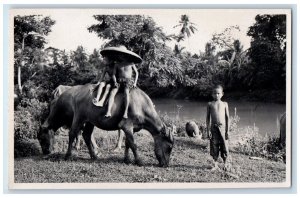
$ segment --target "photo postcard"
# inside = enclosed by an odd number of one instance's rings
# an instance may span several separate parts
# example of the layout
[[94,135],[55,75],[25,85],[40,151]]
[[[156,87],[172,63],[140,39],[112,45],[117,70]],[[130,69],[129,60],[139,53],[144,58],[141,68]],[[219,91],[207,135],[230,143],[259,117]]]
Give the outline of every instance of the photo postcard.
[[9,9],[9,71],[9,153],[9,189],[185,189],[230,188],[287,188],[291,186],[291,70],[292,16],[291,9],[105,9]]

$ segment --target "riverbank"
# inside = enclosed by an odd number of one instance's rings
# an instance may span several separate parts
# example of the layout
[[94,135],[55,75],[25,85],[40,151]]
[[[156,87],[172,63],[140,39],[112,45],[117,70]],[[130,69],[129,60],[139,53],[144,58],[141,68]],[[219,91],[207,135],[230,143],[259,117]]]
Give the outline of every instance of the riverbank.
[[[223,100],[236,100],[254,102],[266,102],[271,103],[286,104],[286,94],[285,90],[256,90],[242,91],[226,90],[225,88],[224,93]],[[206,90],[198,91],[192,88],[177,88],[179,89],[170,88],[150,89],[144,88],[145,92],[152,98],[161,98],[178,99],[182,99],[196,101],[207,101],[211,100],[210,92]]]

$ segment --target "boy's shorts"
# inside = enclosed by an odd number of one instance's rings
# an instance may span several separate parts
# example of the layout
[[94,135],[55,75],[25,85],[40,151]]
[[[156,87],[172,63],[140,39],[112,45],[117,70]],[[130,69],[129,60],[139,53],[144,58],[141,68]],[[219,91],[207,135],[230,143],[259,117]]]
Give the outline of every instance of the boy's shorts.
[[228,150],[228,140],[225,140],[225,127],[221,125],[214,125],[211,127],[211,131],[212,137],[210,141],[210,154],[216,162],[219,156],[219,153],[221,153],[221,155],[222,159],[226,159],[228,155],[229,151]]
[[133,84],[134,84],[133,80],[129,78],[121,78],[123,79],[118,79],[120,86],[120,88],[125,88],[129,89],[133,88]]
[[118,87],[117,83],[113,83],[115,82],[111,79],[104,81],[107,83],[105,84],[110,84],[112,88],[117,88]]

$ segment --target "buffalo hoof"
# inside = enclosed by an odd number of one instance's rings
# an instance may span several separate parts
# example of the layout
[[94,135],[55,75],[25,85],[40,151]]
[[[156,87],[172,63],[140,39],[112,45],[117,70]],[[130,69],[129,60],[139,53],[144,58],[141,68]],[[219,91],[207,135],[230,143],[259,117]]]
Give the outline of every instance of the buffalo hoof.
[[95,156],[91,156],[91,159],[94,160],[99,160],[100,159],[96,154]]
[[140,160],[136,160],[135,163],[137,166],[143,166],[144,165],[142,161]]
[[70,155],[65,155],[64,160],[69,160],[70,159]]
[[47,160],[51,157],[49,155],[46,155],[41,158]]
[[90,154],[91,159],[93,160],[97,160],[101,159],[99,158],[101,154],[98,150],[95,150],[94,154],[93,152],[91,153]]
[[124,163],[126,164],[130,164],[131,162],[129,158],[124,158]]
[[164,168],[168,167],[168,165],[166,164],[158,164],[159,167]]

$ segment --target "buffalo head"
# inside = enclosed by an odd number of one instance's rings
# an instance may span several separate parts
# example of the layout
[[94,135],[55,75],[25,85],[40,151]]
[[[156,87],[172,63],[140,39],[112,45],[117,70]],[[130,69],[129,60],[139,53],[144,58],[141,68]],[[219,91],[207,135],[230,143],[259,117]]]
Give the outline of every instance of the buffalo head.
[[154,139],[155,143],[155,154],[159,162],[159,166],[162,167],[168,167],[171,153],[173,148],[174,143],[174,139],[172,129],[171,129],[168,127],[164,126],[161,131],[160,136],[156,136]]
[[43,154],[47,155],[51,153],[54,149],[54,134],[53,130],[49,130],[47,127],[41,126],[39,131],[37,135],[37,137],[41,146]]

